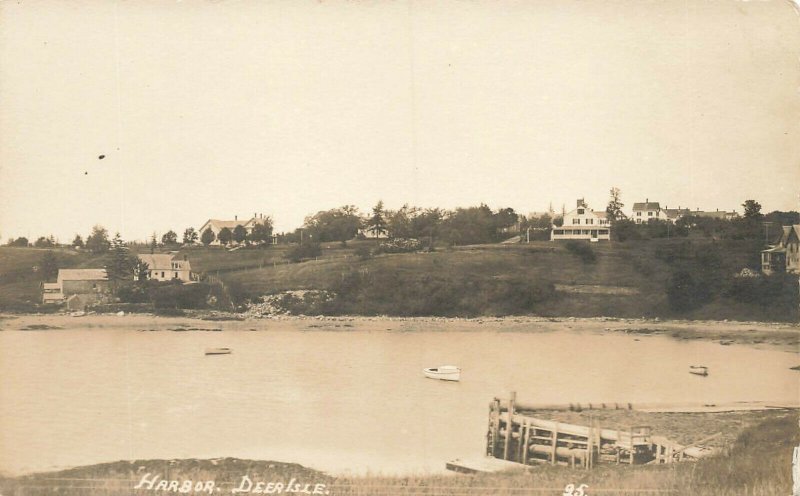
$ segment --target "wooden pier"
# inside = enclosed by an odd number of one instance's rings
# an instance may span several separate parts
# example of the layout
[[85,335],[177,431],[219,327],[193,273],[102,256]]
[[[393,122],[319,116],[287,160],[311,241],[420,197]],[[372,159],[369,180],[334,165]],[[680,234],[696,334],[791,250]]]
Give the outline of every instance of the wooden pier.
[[[720,434],[713,435],[686,446],[681,445],[662,436],[654,436],[649,425],[636,425],[623,429],[603,428],[590,419],[589,425],[577,425],[545,419],[519,413],[515,392],[505,402],[495,398],[490,404],[486,456],[524,465],[545,464],[590,468],[599,463],[627,464],[664,463],[701,458],[717,452],[701,445],[715,438]],[[634,409],[629,404],[612,406],[603,404],[602,408]],[[588,405],[588,410],[602,406]]]

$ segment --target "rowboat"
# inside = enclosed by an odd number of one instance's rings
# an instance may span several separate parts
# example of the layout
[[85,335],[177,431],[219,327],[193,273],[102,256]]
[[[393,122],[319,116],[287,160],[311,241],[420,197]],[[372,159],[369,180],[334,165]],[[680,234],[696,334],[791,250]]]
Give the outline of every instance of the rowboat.
[[704,366],[697,366],[692,365],[690,368],[689,373],[692,374],[702,376],[708,376],[708,367]]
[[449,381],[459,381],[461,369],[455,366],[449,365],[445,365],[433,368],[424,368],[424,375],[428,378]]
[[205,355],[216,355],[231,354],[232,352],[231,348],[227,348],[221,347],[223,348],[207,348],[205,351]]

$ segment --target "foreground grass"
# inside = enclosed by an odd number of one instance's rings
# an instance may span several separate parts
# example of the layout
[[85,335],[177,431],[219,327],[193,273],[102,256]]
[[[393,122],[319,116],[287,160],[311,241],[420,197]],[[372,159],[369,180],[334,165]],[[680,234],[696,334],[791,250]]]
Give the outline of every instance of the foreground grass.
[[656,466],[599,466],[591,471],[548,466],[536,466],[527,471],[496,474],[411,476],[403,477],[366,476],[337,478],[294,464],[231,459],[166,461],[161,460],[118,462],[17,478],[0,479],[0,493],[6,495],[29,496],[49,494],[134,495],[155,494],[152,490],[133,490],[145,474],[157,474],[168,480],[214,481],[219,494],[229,494],[239,485],[243,475],[248,475],[253,481],[288,482],[292,479],[302,484],[323,484],[330,495],[385,496],[399,495],[460,496],[490,494],[499,495],[562,494],[567,484],[588,484],[587,494],[609,494],[642,495],[665,494],[708,496],[737,495],[749,496],[788,495],[791,490],[791,460],[793,447],[800,443],[797,412],[772,413],[757,424],[744,430],[723,455],[694,463],[688,462]]

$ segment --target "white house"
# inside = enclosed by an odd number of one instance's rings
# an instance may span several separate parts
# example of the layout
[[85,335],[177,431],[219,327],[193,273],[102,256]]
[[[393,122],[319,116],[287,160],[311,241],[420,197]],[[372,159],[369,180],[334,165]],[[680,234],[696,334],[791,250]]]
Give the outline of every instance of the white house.
[[[219,245],[221,244],[218,238],[220,231],[224,228],[228,228],[232,233],[237,226],[241,225],[246,231],[248,236],[251,234],[254,227],[268,219],[262,214],[255,214],[251,219],[239,221],[236,215],[233,220],[227,220],[209,219],[198,229],[198,236],[201,238],[206,229],[210,229],[215,235],[214,241],[209,244],[213,245]],[[273,234],[272,244],[276,244],[276,238]]]
[[578,199],[576,208],[564,215],[563,223],[561,227],[553,226],[551,232],[551,241],[577,239],[594,241],[603,240],[610,240],[610,235],[611,229],[610,222],[605,211],[600,212],[590,209],[583,199]]
[[646,201],[642,203],[640,202],[634,203],[631,218],[636,224],[646,223],[652,220],[667,220],[666,212],[660,208],[659,202],[650,202],[647,198]]
[[[140,261],[147,264],[147,269],[146,278],[151,280],[166,281],[177,279],[186,282],[191,281],[191,268],[190,263],[186,257],[179,259],[171,254],[140,254],[138,257]],[[134,278],[138,280],[139,274],[134,274]]]

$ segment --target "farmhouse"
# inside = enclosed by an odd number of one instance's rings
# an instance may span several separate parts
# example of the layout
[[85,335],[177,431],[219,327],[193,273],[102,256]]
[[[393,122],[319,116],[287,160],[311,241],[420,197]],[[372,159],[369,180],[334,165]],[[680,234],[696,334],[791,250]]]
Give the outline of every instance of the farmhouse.
[[82,310],[88,305],[107,301],[110,296],[110,290],[106,269],[59,269],[56,283],[43,283],[42,288],[43,292],[42,299],[43,303],[65,304],[68,310]]
[[800,273],[800,224],[796,224],[791,226],[783,226],[783,232],[780,239],[776,245],[761,252],[762,272],[769,274],[776,272]]
[[667,217],[665,212],[660,207],[659,202],[650,202],[647,198],[646,201],[642,203],[634,203],[631,219],[637,224],[646,223],[652,220],[666,220]]
[[[236,215],[233,220],[227,220],[209,219],[199,228],[198,235],[201,236],[209,228],[214,234],[214,240],[209,244],[214,245],[220,245],[221,243],[218,238],[221,229],[228,228],[232,233],[236,227],[240,225],[245,229],[249,236],[256,224],[262,223],[268,218],[261,214],[254,214],[251,219],[239,221]],[[274,236],[273,237],[273,244],[275,243]]]
[[580,239],[593,241],[604,240],[610,240],[610,222],[605,211],[601,212],[597,212],[589,208],[583,199],[578,199],[576,208],[564,215],[562,227],[553,226],[551,232],[551,241],[560,240]]
[[[141,262],[147,264],[147,268],[145,276],[148,279],[161,281],[178,280],[187,282],[192,281],[191,266],[185,255],[183,259],[177,259],[174,255],[168,254],[141,254],[137,256]],[[134,274],[134,279],[139,279],[140,274]]]

